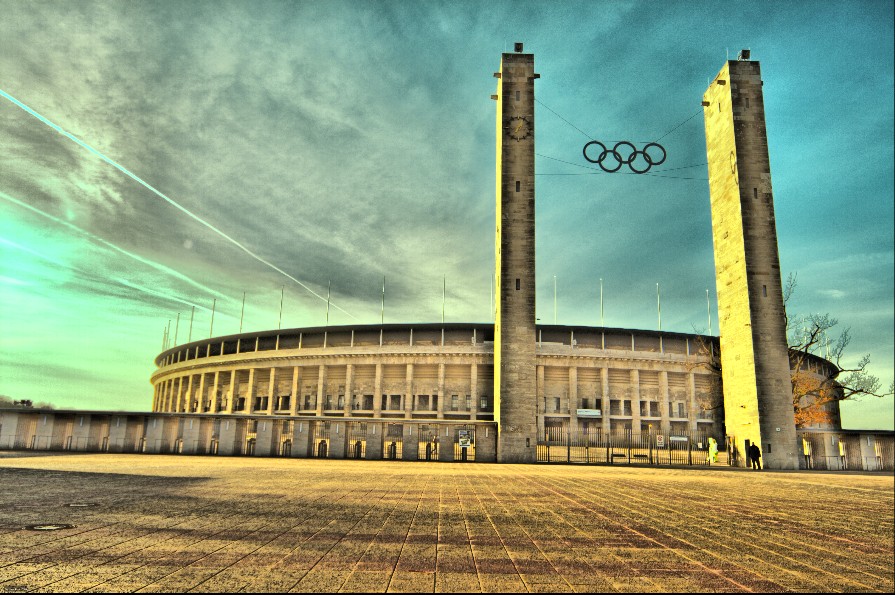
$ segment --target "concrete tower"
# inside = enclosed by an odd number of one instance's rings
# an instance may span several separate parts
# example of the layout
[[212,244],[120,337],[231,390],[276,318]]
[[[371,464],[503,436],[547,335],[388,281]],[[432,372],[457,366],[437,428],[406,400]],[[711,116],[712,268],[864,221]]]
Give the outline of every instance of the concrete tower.
[[744,50],[737,61],[728,61],[710,85],[703,98],[706,136],[720,333],[721,358],[726,431],[742,454],[747,440],[761,447],[763,466],[776,469],[798,469],[798,459],[783,301],[760,71],[759,62],[748,60],[748,52]]
[[534,121],[534,64],[533,54],[524,54],[521,42],[514,45],[516,52],[502,54],[496,94],[491,97],[497,101],[496,157],[496,274],[497,290],[494,349],[494,396],[495,418],[498,424],[497,458],[499,462],[534,462],[536,458],[537,426],[536,402],[535,253]]

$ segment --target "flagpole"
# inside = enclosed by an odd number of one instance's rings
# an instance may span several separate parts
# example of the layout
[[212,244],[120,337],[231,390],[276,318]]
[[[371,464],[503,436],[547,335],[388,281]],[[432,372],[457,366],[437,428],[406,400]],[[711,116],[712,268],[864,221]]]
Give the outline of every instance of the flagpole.
[[214,317],[216,305],[216,297],[213,301],[213,304],[211,317],[210,332],[209,337],[210,339],[213,335],[213,327]]
[[241,312],[240,321],[239,332],[240,334],[242,333],[243,325],[244,311],[245,303],[246,293],[244,290],[243,296]]
[[554,325],[558,324],[557,323],[557,301],[556,297],[557,293],[556,290],[557,284],[557,280],[556,275],[553,276],[554,280]]
[[600,327],[604,327],[604,312],[603,291],[603,280],[604,279],[600,278]]
[[282,316],[283,306],[284,290],[284,286],[281,286],[281,297],[279,315],[278,326],[278,330],[281,329]]
[[327,301],[326,314],[326,326],[328,326],[329,320],[330,301],[331,291],[331,280],[329,280],[328,283]]
[[165,351],[167,347],[167,329],[163,327],[163,336],[162,351]]
[[385,276],[383,276],[382,289],[381,312],[381,324],[384,325],[384,309],[385,287]]
[[442,312],[442,325],[444,325],[445,319],[445,306],[446,284],[446,276],[444,276],[443,279],[443,289]]
[[170,341],[170,318],[167,323],[166,340],[166,350]]
[[658,321],[658,331],[661,332],[661,307],[660,294],[659,285],[658,281],[656,285],[657,289],[657,299]]
[[177,341],[179,326],[179,319],[180,315],[178,311],[177,315],[175,329],[174,340],[174,344],[177,345]]
[[192,306],[190,322],[188,339],[188,343],[191,342],[191,336],[193,324],[195,309],[195,305]]

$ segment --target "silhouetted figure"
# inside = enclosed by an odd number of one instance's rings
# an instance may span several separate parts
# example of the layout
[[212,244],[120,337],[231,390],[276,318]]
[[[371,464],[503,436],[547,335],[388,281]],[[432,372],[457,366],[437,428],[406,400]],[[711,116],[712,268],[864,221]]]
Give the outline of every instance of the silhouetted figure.
[[761,469],[761,462],[760,464],[761,453],[759,447],[754,443],[750,445],[748,454],[752,469]]

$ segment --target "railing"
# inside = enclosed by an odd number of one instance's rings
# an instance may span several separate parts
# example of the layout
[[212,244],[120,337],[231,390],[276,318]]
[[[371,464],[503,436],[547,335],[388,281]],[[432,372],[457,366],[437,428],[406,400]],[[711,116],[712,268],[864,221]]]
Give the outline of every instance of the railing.
[[617,430],[606,432],[595,430],[574,432],[565,427],[544,428],[538,440],[537,449],[537,462],[552,462],[598,464],[692,465],[726,464],[726,453],[720,452],[713,463],[709,461],[709,436],[702,432],[689,433],[670,436],[657,434],[653,432],[635,432],[631,430]]

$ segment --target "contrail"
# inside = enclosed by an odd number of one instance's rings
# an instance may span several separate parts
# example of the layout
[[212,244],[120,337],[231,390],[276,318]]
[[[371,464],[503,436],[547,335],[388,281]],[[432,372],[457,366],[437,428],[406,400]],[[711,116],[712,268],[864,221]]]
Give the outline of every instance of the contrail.
[[[89,278],[101,278],[101,277],[89,271],[84,270],[37,251],[33,249],[4,238],[0,237],[0,245],[5,245],[30,254],[58,266],[75,272]],[[110,280],[129,288],[157,297],[208,310],[208,308],[193,303],[178,297],[156,290],[135,284],[123,278],[117,277]]]
[[[328,299],[319,295],[298,279],[256,254],[248,248],[213,225],[199,217],[143,180],[132,172],[49,120],[1,89],[0,94],[25,111],[53,129],[114,167],[193,219],[210,229],[239,248],[254,259],[290,279],[316,297],[329,303]],[[352,318],[357,318],[335,304],[330,304]]]
[[94,241],[137,261],[161,272],[174,277],[202,291],[207,292],[221,299],[230,299],[223,294],[201,284],[187,276],[169,267],[142,257],[126,250],[104,239],[69,222],[56,217],[5,193],[0,190],[0,198],[21,207],[29,210],[58,224],[62,225],[83,235]]

